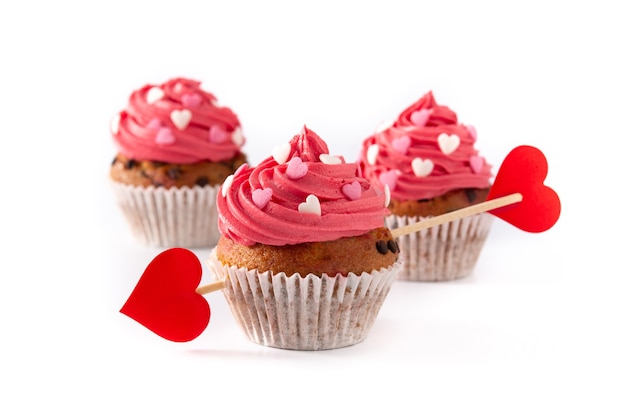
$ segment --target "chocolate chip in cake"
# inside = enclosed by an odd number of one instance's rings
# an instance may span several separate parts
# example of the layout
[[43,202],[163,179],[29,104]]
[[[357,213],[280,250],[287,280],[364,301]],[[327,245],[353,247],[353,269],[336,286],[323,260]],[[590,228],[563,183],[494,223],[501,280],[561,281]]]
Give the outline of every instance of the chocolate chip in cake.
[[115,164],[117,161],[117,157],[116,155],[113,159],[112,163],[111,164],[111,165],[115,165]]
[[477,196],[476,191],[475,189],[466,189],[465,192],[468,199],[470,203],[472,203],[476,200]]
[[125,169],[130,169],[134,168],[137,164],[136,160],[132,159],[128,159],[125,164]]
[[395,254],[399,252],[399,248],[397,242],[394,240],[389,240],[387,243],[388,250]]
[[181,171],[178,167],[173,167],[168,169],[167,174],[168,177],[174,180],[176,180],[180,177]]
[[208,178],[205,176],[201,176],[196,180],[195,184],[202,187],[208,185],[209,183]]
[[387,242],[383,241],[384,240],[380,240],[376,242],[376,247],[378,252],[384,255],[388,252],[389,249],[388,246]]

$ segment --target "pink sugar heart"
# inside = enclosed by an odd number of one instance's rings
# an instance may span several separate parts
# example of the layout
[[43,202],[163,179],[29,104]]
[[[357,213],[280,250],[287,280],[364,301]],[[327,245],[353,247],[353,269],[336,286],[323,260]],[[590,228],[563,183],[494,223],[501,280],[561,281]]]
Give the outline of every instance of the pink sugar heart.
[[482,170],[484,164],[484,160],[482,157],[474,155],[470,157],[469,162],[471,168],[474,173],[480,173]]
[[356,180],[351,183],[347,183],[343,185],[341,189],[343,194],[350,200],[358,200],[361,196],[362,191],[360,183]]
[[266,188],[264,189],[255,189],[252,193],[252,198],[253,202],[259,209],[263,209],[269,202],[273,194],[273,190],[270,188]]
[[226,142],[229,138],[229,134],[226,132],[220,127],[216,125],[213,125],[209,130],[209,142],[213,143],[217,143],[220,144]]
[[200,105],[202,99],[200,95],[196,93],[191,93],[187,94],[184,94],[181,98],[182,103],[187,107],[196,107]]
[[391,191],[395,189],[396,188],[398,175],[396,171],[394,170],[390,170],[379,174],[379,181],[383,184],[388,186]]
[[411,113],[410,117],[409,118],[412,124],[416,126],[421,127],[425,126],[430,116],[430,110],[426,109],[421,109],[423,110],[417,110]]
[[158,130],[156,135],[155,138],[155,143],[165,145],[173,144],[175,141],[175,137],[170,129],[165,127],[163,127]]
[[472,125],[466,125],[466,129],[467,129],[470,136],[474,141],[477,139],[477,133],[475,127]]
[[159,119],[155,117],[150,120],[146,126],[147,128],[152,130],[156,130],[162,127],[161,123]]
[[406,154],[411,143],[410,137],[406,135],[400,137],[393,140],[391,144],[392,148],[398,152],[402,154],[407,155]]
[[287,177],[291,179],[298,179],[305,176],[308,171],[308,166],[302,162],[301,158],[297,157],[293,157],[289,162],[287,166],[286,173]]

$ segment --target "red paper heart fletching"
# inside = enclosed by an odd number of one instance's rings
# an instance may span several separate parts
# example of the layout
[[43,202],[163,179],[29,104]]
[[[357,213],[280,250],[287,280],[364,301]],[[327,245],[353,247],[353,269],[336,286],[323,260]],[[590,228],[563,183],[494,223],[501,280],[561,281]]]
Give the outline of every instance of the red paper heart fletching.
[[559,218],[561,210],[560,200],[556,192],[551,188],[543,184],[547,175],[548,167],[546,158],[540,150],[532,146],[524,145],[515,148],[506,156],[497,174],[487,199],[490,200],[516,193],[522,193],[522,201],[496,209],[490,211],[490,213],[527,232],[539,233],[551,228]]
[[135,320],[158,335],[166,339],[177,342],[186,342],[195,338],[205,330],[210,318],[210,309],[207,300],[195,291],[200,283],[202,272],[202,267],[197,257],[190,250],[179,248],[174,248],[163,251],[153,259],[146,269],[120,312]]

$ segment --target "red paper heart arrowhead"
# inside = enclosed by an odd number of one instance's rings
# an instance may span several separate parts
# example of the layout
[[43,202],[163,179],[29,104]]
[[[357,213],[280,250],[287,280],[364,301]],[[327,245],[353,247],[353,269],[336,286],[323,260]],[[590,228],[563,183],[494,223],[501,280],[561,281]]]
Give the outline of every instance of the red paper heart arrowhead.
[[163,338],[177,342],[186,342],[192,340],[202,333],[207,326],[210,318],[210,309],[207,300],[195,291],[200,283],[202,272],[202,268],[199,260],[191,251],[181,248],[172,248],[162,252],[154,258],[145,270],[133,291],[120,311]]
[[560,216],[561,206],[559,197],[553,189],[543,184],[547,174],[548,167],[546,158],[540,150],[532,146],[524,145],[515,148],[506,156],[497,174],[487,199],[489,200],[516,193],[522,194],[522,201],[490,211],[490,213],[525,231],[536,233],[542,232],[552,227]]

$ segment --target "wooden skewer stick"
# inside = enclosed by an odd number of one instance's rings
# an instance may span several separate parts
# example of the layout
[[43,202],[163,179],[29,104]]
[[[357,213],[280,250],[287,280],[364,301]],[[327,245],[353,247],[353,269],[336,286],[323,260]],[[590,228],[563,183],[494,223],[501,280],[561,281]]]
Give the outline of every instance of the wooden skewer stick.
[[516,193],[490,200],[458,210],[441,215],[425,219],[421,221],[391,230],[392,235],[394,238],[449,222],[465,217],[484,212],[522,201],[523,196],[519,193]]
[[201,286],[196,289],[196,293],[203,295],[212,292],[216,291],[221,290],[225,287],[225,285],[224,281],[216,281],[209,284],[202,286]]
[[[434,217],[425,219],[419,222],[391,230],[392,235],[395,239],[400,236],[452,221],[461,218],[488,211],[522,201],[522,194],[518,193],[514,193],[509,195],[491,200],[448,213]],[[222,290],[225,286],[224,281],[217,281],[197,288],[196,293],[203,295],[215,291]]]

